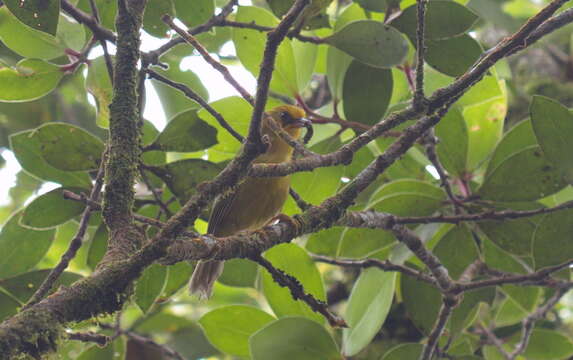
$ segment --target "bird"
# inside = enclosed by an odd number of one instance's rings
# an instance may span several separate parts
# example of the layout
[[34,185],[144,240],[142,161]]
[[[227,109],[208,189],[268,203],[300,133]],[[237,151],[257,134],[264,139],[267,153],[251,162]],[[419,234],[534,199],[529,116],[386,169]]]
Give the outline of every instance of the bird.
[[[216,199],[209,219],[207,233],[217,237],[224,237],[232,235],[240,231],[257,229],[267,224],[279,214],[288,196],[290,185],[290,176],[281,176],[279,177],[247,177],[233,192],[220,196]],[[311,126],[310,120],[306,119],[306,113],[302,108],[292,105],[281,105],[267,112],[268,116],[263,117],[261,129],[262,136],[268,137],[269,148],[255,159],[253,163],[280,163],[290,161],[294,149],[289,145],[274,131],[270,121],[274,121],[294,139],[299,139],[301,132],[301,128]],[[206,299],[211,296],[214,283],[223,271],[224,261],[216,260],[200,260],[193,272],[190,282],[190,292],[202,299]]]

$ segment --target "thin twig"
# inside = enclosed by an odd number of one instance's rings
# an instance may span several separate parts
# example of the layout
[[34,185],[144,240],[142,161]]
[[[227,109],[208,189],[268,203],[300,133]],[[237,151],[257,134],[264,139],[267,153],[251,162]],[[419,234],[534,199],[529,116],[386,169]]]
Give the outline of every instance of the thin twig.
[[505,350],[503,342],[494,334],[494,332],[484,325],[482,325],[478,327],[479,329],[486,337],[496,348],[502,355],[506,360],[511,360],[511,356],[510,353]]
[[436,147],[438,140],[435,135],[433,129],[426,134],[424,143],[427,156],[430,161],[436,170],[440,178],[440,184],[443,188],[447,195],[454,208],[455,214],[460,214],[460,207],[463,206],[462,202],[458,200],[453,191],[448,180],[448,176],[437,154]]
[[[88,227],[92,212],[97,209],[89,203],[86,203],[86,206],[82,214],[76,234],[70,242],[69,247],[62,256],[59,262],[51,271],[27,303],[23,306],[22,310],[26,309],[42,300],[51,290],[57,280],[68,266],[70,262],[76,255],[83,243],[83,239]],[[107,149],[103,154],[100,163],[99,169],[92,189],[88,199],[92,202],[97,202],[102,188],[107,154]]]
[[436,286],[436,282],[434,278],[412,268],[405,266],[392,263],[388,260],[368,259],[355,260],[349,259],[337,259],[320,255],[313,255],[313,260],[339,266],[357,268],[363,268],[375,267],[385,271],[398,272],[412,277],[416,279],[427,283]]
[[425,345],[419,359],[422,360],[431,360],[434,352],[436,349],[438,341],[446,326],[448,320],[452,314],[453,309],[458,305],[460,301],[459,296],[453,296],[447,295],[444,296],[442,305],[439,312],[438,317]]
[[[94,32],[94,36],[98,39],[103,50],[104,55],[104,59],[110,80],[110,81],[113,86],[113,64],[108,50],[107,43],[107,39],[99,37],[100,33],[98,32]],[[94,0],[89,0],[90,5],[93,16],[97,25],[101,25],[100,23],[100,19],[97,6]]]
[[235,88],[244,99],[252,105],[254,105],[254,100],[250,94],[239,84],[226,67],[212,57],[208,52],[196,38],[178,26],[174,23],[172,17],[168,15],[164,15],[162,19],[169,27],[175,31],[188,43],[194,47],[205,60],[209,64],[222,75],[225,80]]
[[299,299],[303,301],[314,311],[323,315],[332,327],[347,327],[346,322],[341,318],[331,313],[328,309],[328,305],[323,301],[316,299],[312,294],[305,292],[303,285],[294,277],[275,267],[267,260],[259,254],[256,256],[249,257],[252,261],[256,262],[267,270],[277,284],[281,286],[289,289],[292,296],[295,300]]
[[68,339],[73,340],[77,340],[77,341],[94,343],[101,347],[105,347],[110,341],[110,337],[108,336],[92,332],[77,332],[73,333],[68,333],[67,335]]
[[306,202],[292,187],[290,188],[289,189],[289,193],[301,211],[305,211],[313,205]]
[[196,93],[194,91],[184,84],[173,81],[149,68],[144,71],[149,75],[150,78],[155,79],[164,83],[180,91],[188,97],[196,102],[200,105],[214,117],[221,126],[225,129],[234,137],[242,143],[244,139],[243,136],[233,129],[231,125],[224,119],[222,115],[218,112]]
[[526,317],[522,322],[523,326],[522,331],[522,335],[520,340],[514,349],[510,354],[509,360],[513,360],[526,349],[534,327],[536,321],[542,319],[546,315],[548,311],[552,309],[559,301],[568,291],[571,287],[565,287],[558,289],[555,293],[544,305],[540,307],[534,312]]
[[167,218],[169,218],[173,215],[166,204],[162,201],[161,196],[157,191],[151,182],[144,169],[140,167],[139,171],[142,179],[146,186],[151,192],[154,198],[156,203]]
[[[64,190],[63,193],[64,198],[88,204],[92,207],[93,211],[101,211],[102,206],[98,203],[90,200],[80,195],[74,193],[68,190]],[[159,228],[165,227],[165,223],[158,220],[154,219],[135,213],[133,216],[135,220],[141,223],[153,226]],[[185,231],[181,233],[182,236],[192,238],[201,236],[195,232]]]
[[[440,215],[416,217],[393,217],[395,223],[404,225],[413,224],[447,223],[458,224],[464,222],[501,221],[530,217],[538,215],[551,213],[562,210],[573,208],[573,201],[569,201],[553,207],[528,210],[513,210],[491,211],[482,212],[474,214],[446,215]],[[355,227],[384,228],[386,222],[389,216],[394,216],[387,213],[372,211],[350,211],[339,221],[340,225]]]

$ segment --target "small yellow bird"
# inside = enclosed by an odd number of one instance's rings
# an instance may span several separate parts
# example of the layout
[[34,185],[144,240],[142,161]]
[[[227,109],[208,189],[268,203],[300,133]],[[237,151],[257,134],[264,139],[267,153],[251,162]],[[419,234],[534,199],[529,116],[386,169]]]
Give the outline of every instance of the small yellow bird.
[[[281,177],[247,177],[245,181],[241,183],[233,193],[216,199],[208,224],[208,233],[220,237],[229,236],[243,230],[253,230],[264,226],[278,214],[287,198],[289,192],[290,180],[289,176]],[[214,283],[223,271],[224,261],[208,260],[199,262],[192,275],[190,285],[190,294],[197,294],[201,299],[210,297]],[[268,113],[282,129],[295,139],[300,138],[301,128],[309,125],[310,121],[305,118],[305,111],[298,107],[290,105],[283,105],[272,109]],[[255,159],[254,163],[279,163],[289,161],[294,150],[272,130],[269,117],[265,117],[262,124],[262,134],[268,136],[271,144],[266,152]]]

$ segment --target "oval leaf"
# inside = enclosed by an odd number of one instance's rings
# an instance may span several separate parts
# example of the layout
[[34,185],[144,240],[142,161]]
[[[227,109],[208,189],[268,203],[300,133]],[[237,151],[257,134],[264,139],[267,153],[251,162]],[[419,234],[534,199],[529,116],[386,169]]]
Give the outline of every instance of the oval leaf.
[[535,261],[535,268],[537,269],[548,266],[561,264],[573,258],[573,210],[570,209],[548,214],[543,217],[534,234],[533,241],[533,257]]
[[[321,276],[315,264],[305,250],[294,244],[290,243],[276,246],[265,252],[264,257],[272,263],[277,268],[294,277],[302,284],[305,292],[311,294],[318,300],[325,300],[325,294]],[[263,292],[270,306],[278,317],[282,317],[290,315],[299,315],[304,316],[319,322],[323,322],[323,317],[319,314],[314,312],[307,304],[300,300],[294,300],[289,290],[277,284],[265,269],[262,273],[262,280]]]
[[0,10],[0,38],[6,46],[23,57],[47,60],[56,58],[64,55],[67,48],[80,52],[86,40],[84,26],[72,20],[68,20],[65,16],[60,15],[56,37],[34,29],[24,24],[18,20],[3,6]]
[[41,144],[38,138],[34,136],[35,129],[14,134],[10,138],[10,146],[20,164],[27,172],[36,177],[44,180],[51,181],[67,186],[78,186],[83,188],[87,188],[91,187],[91,181],[89,175],[84,172],[65,172],[55,168],[46,162],[42,156],[42,149]]
[[145,270],[140,278],[137,282],[135,292],[135,301],[139,308],[145,313],[149,310],[161,293],[165,285],[167,274],[167,267],[157,264],[153,264]]
[[169,122],[165,128],[149,148],[151,150],[157,150],[177,152],[192,152],[202,150],[208,148],[217,143],[217,130],[198,117],[196,110],[189,110],[179,114]]
[[[246,69],[250,71],[255,77],[258,76],[265,46],[267,38],[266,34],[248,29],[233,28],[233,42],[235,46],[238,58]],[[281,43],[277,52],[277,56],[275,61],[273,77],[271,81],[271,89],[283,94],[295,94],[298,89],[297,80],[296,63],[290,39],[285,39]],[[271,13],[261,8],[246,6],[240,6],[235,19],[240,22],[251,23],[255,23],[262,26],[275,27],[278,23],[278,19],[274,17]]]
[[[12,277],[4,279],[0,279],[0,287],[7,291],[11,295],[23,304],[27,302],[28,300],[35,292],[43,282],[52,269],[44,269],[42,270],[35,270]],[[76,281],[82,278],[82,276],[78,274],[70,272],[63,272],[59,278],[55,282],[51,292],[55,292],[59,287],[61,285],[69,286]]]
[[309,319],[296,317],[289,317],[274,321],[251,336],[249,341],[252,360],[290,360],[294,359],[301,360],[328,360],[341,359],[335,341],[327,331],[319,324]]
[[468,130],[462,114],[457,108],[452,108],[439,122],[435,129],[436,135],[439,139],[436,150],[441,163],[449,173],[460,177],[466,169],[468,146]]
[[343,88],[343,95],[344,113],[347,120],[372,125],[378,122],[385,115],[392,94],[393,84],[392,72],[388,69],[375,68],[354,60],[346,71]]
[[541,96],[534,96],[530,109],[531,115],[531,121],[535,135],[547,159],[563,172],[568,182],[573,184],[573,150],[573,143],[571,140],[573,137],[573,114],[565,107],[557,101]]
[[219,308],[211,311],[204,315],[199,321],[208,339],[217,349],[228,354],[244,357],[249,357],[249,340],[250,336],[268,324],[274,321],[274,317],[267,313],[254,307],[242,305],[232,305]]
[[3,254],[0,264],[0,278],[11,276],[24,272],[34,267],[45,255],[52,243],[55,233],[53,229],[41,231],[34,230],[23,227],[19,225],[19,220],[22,213],[15,213],[4,225],[0,233],[0,253]]
[[48,163],[58,169],[65,171],[76,171],[95,170],[99,168],[99,163],[105,146],[101,140],[84,130],[78,127],[66,124],[58,123],[50,123],[39,127],[34,131],[33,136],[37,138],[41,146],[42,156]]
[[434,249],[434,253],[440,260],[447,269],[450,275],[454,279],[458,279],[465,269],[478,258],[479,253],[476,244],[470,231],[464,225],[460,225],[451,228],[439,241],[439,242]]
[[79,202],[65,199],[63,195],[63,190],[69,190],[76,193],[85,192],[85,189],[75,188],[58,188],[42,195],[33,200],[26,208],[23,212],[20,220],[20,224],[26,227],[38,229],[44,229],[51,228],[64,223],[82,213],[85,206]]
[[22,22],[28,26],[40,31],[53,35],[57,34],[56,33],[60,8],[60,1],[56,0],[38,1],[4,0],[4,3],[13,15],[17,17]]
[[485,199],[504,201],[523,201],[539,199],[557,192],[567,185],[558,169],[547,161],[540,147],[538,146],[532,146],[518,152],[507,158],[488,174],[483,184],[479,190],[479,194]]
[[425,59],[427,63],[435,69],[444,74],[455,77],[463,74],[476,62],[482,53],[482,48],[480,44],[469,35],[465,34],[454,38],[439,40],[427,40],[427,49]]
[[96,121],[99,126],[105,128],[109,128],[109,106],[112,100],[112,85],[105,61],[105,58],[102,56],[90,61],[88,68],[88,73],[86,81],[86,90],[96,98],[97,102],[97,116]]
[[56,87],[64,74],[59,66],[37,59],[24,59],[13,68],[0,65],[0,101],[11,102],[28,101],[36,99],[46,95]]
[[347,53],[356,59],[364,63],[375,67],[388,68],[398,65],[405,59],[408,51],[408,45],[406,39],[396,30],[377,21],[367,20],[361,20],[352,22],[326,39],[327,43]]
[[[468,8],[454,1],[433,0],[427,3],[425,18],[425,38],[436,40],[458,36],[470,30],[479,17]],[[400,31],[408,35],[412,42],[416,44],[417,16],[417,5],[412,5],[403,10],[401,14],[396,19],[391,22],[391,25]]]
[[346,310],[345,319],[350,328],[343,329],[343,354],[347,356],[352,356],[358,353],[368,345],[379,331],[387,316],[394,296],[395,283],[397,274],[394,272],[385,272],[376,268],[368,268],[363,271],[353,287],[349,300],[348,306]]

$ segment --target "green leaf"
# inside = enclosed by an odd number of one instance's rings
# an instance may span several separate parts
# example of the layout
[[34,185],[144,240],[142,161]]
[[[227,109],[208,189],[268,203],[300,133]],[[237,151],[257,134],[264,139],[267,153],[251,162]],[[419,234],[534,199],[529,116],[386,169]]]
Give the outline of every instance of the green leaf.
[[8,10],[4,8],[0,8],[0,39],[6,46],[23,57],[48,60],[63,56],[66,48],[70,48],[79,52],[85,43],[85,32],[83,26],[60,15],[56,37],[48,34],[41,31],[35,30],[25,25],[10,14]]
[[508,297],[500,304],[494,318],[496,326],[506,326],[516,324],[521,322],[528,314],[517,302],[515,302],[512,298]]
[[530,110],[533,129],[546,158],[560,170],[563,172],[565,177],[570,184],[573,183],[573,158],[570,153],[573,153],[573,144],[570,139],[573,138],[573,114],[565,107],[557,101],[541,96],[534,96],[532,101]]
[[79,360],[109,360],[115,358],[114,353],[114,349],[112,343],[103,348],[99,346],[95,345],[91,346],[80,354],[76,359]]
[[379,229],[349,228],[346,228],[341,237],[338,237],[339,241],[338,247],[335,256],[338,256],[348,258],[362,258],[370,256],[395,242],[395,238],[391,232],[386,231]]
[[75,171],[96,170],[98,169],[105,146],[101,140],[88,132],[76,126],[60,123],[49,123],[41,126],[34,131],[33,136],[38,139],[41,147],[41,154],[48,164],[58,169],[65,171]]
[[183,261],[168,267],[168,271],[166,283],[161,296],[165,298],[168,298],[175,294],[176,292],[187,284],[193,272],[194,268],[189,262]]
[[[101,25],[115,32],[115,19],[117,11],[117,1],[113,0],[95,0]],[[88,13],[92,13],[91,12],[90,0],[79,0],[77,3],[77,7],[82,10]]]
[[245,357],[249,357],[249,340],[250,336],[268,324],[274,321],[274,317],[267,313],[254,307],[243,305],[233,305],[222,307],[211,311],[204,315],[199,321],[208,339],[216,348],[225,353],[237,356]]
[[202,150],[208,148],[217,143],[217,129],[207,123],[198,117],[196,110],[189,110],[179,114],[168,123],[166,127],[156,139],[150,147],[151,149],[156,150],[179,152],[192,152]]
[[[276,246],[265,252],[265,258],[271,262],[275,267],[296,278],[304,288],[304,291],[312,295],[319,300],[325,300],[325,294],[321,276],[316,266],[306,251],[294,244],[290,243]],[[275,314],[279,317],[283,317],[291,315],[298,315],[306,317],[319,322],[324,321],[321,315],[313,311],[307,304],[300,300],[294,300],[289,290],[277,284],[266,270],[262,272],[262,285],[264,294]]]
[[439,122],[435,129],[436,136],[440,139],[436,148],[438,157],[444,168],[452,175],[459,177],[466,171],[466,167],[468,148],[468,130],[461,112],[456,108],[452,108]]
[[[477,20],[478,16],[473,11],[462,5],[452,1],[434,0],[427,3],[425,18],[425,39],[437,40],[449,38],[461,35],[470,30]],[[417,19],[417,5],[412,5],[403,10],[401,14],[394,20],[390,24],[394,27],[408,36],[415,45],[416,41]]]
[[143,21],[143,29],[153,36],[161,38],[166,37],[170,27],[162,21],[161,17],[165,14],[173,16],[175,12],[175,9],[172,0],[149,0],[146,4]]
[[381,120],[386,112],[392,94],[393,84],[392,74],[390,70],[375,68],[354,60],[346,71],[343,88],[344,113],[347,120],[372,125]]
[[385,272],[376,268],[369,268],[362,271],[352,290],[346,311],[345,316],[349,328],[343,329],[343,347],[342,351],[345,356],[352,356],[358,353],[368,345],[379,331],[387,317],[394,295],[396,276],[396,272]]
[[313,72],[314,72],[317,59],[317,55],[319,47],[315,44],[308,42],[304,42],[294,39],[291,42],[294,58],[296,62],[297,81],[298,91],[300,93],[306,88],[312,78]]
[[427,40],[427,49],[425,59],[428,64],[442,73],[451,76],[459,76],[466,72],[478,59],[482,53],[483,49],[479,43],[469,35],[464,34],[457,37],[439,40]]
[[327,44],[334,46],[352,56],[356,59],[364,63],[375,67],[388,68],[401,64],[408,52],[408,45],[406,39],[396,30],[377,21],[367,20],[359,20],[349,24],[326,39]]
[[188,27],[192,27],[203,24],[209,20],[214,13],[215,9],[215,5],[213,0],[196,0],[192,1],[182,0],[174,0],[174,4],[176,12],[177,18],[183,22]]
[[[244,136],[247,133],[252,111],[252,107],[241,97],[234,96],[221,99],[211,103],[210,104],[216,111],[220,113],[227,122],[240,134]],[[239,149],[242,144],[230,134],[227,130],[223,128],[213,116],[204,109],[200,109],[198,113],[199,117],[210,125],[217,129],[217,144],[208,150],[210,160],[215,155],[221,157],[215,161],[231,158]]]
[[[329,46],[327,49],[327,56],[326,63],[328,84],[335,100],[340,100],[342,97],[342,89],[344,77],[348,67],[351,63],[353,59],[352,57],[334,47]],[[352,4],[345,9],[340,15],[335,24],[334,31],[337,31],[341,29],[349,23],[356,20],[364,19],[366,18],[364,12],[357,4]]]
[[167,272],[167,267],[158,264],[154,264],[144,270],[142,275],[136,283],[135,294],[135,302],[144,314],[150,309],[162,292],[166,282]]
[[534,329],[531,334],[531,337],[524,352],[522,354],[525,359],[532,360],[557,360],[569,358],[573,353],[573,344],[570,338],[559,332],[554,330],[538,329]]
[[67,186],[78,186],[83,188],[87,188],[91,187],[91,181],[88,174],[83,172],[65,172],[57,169],[48,164],[41,156],[41,145],[38,139],[33,136],[35,130],[31,130],[13,134],[10,138],[10,146],[20,164],[27,172],[36,177],[44,180],[51,181]]
[[[533,236],[541,216],[535,217],[531,217],[516,219],[507,219],[503,221],[484,221],[477,224],[482,231],[496,244],[504,250],[520,256],[530,256]],[[532,210],[542,208],[541,204],[536,202],[532,203],[510,203],[505,206],[497,206],[493,209],[497,211],[510,210]]]
[[7,318],[17,313],[22,304],[17,301],[12,297],[5,294],[0,291],[0,322]]
[[370,11],[379,12],[386,12],[387,6],[388,5],[386,1],[387,0],[357,0],[356,2],[363,8],[366,10]]
[[306,248],[309,252],[320,255],[333,256],[331,257],[337,256],[339,244],[345,228],[341,227],[331,227],[331,228],[320,231],[312,234],[311,233],[306,245]]
[[573,210],[569,209],[556,212],[545,215],[542,219],[534,233],[533,242],[533,256],[535,263],[535,268],[537,269],[553,265],[557,265],[567,261],[573,258],[573,221],[571,221],[573,214]]
[[478,258],[479,255],[476,243],[471,233],[467,227],[463,225],[459,225],[454,227],[453,227],[446,233],[443,236],[433,250],[435,255],[439,258],[441,262],[448,270],[450,276],[454,279],[458,279],[465,269]]
[[383,185],[372,197],[369,204],[369,208],[379,211],[391,213],[398,216],[426,216],[430,215],[440,208],[445,197],[443,190],[429,183],[417,180],[407,179],[401,179]]
[[150,167],[149,170],[159,177],[163,179],[169,188],[179,199],[183,204],[191,195],[195,193],[197,187],[201,182],[209,180],[215,177],[222,169],[220,165],[200,159],[185,159],[166,164],[160,167]]
[[34,230],[23,227],[19,225],[19,220],[22,213],[18,212],[11,216],[3,226],[0,235],[0,253],[4,255],[0,260],[0,278],[4,278],[25,272],[35,266],[45,255],[52,243],[55,233],[53,229],[41,231]]
[[406,344],[401,344],[394,347],[389,350],[384,355],[381,360],[396,360],[415,359],[419,358],[419,357],[422,352],[423,348],[423,344],[408,343],[404,343]]
[[246,259],[233,259],[225,261],[225,266],[223,272],[218,280],[221,283],[228,286],[243,287],[254,287],[257,276],[258,268],[256,263]]
[[[434,287],[424,282],[421,282],[409,276],[402,276],[400,287],[402,291],[402,296],[407,313],[414,323],[417,328],[425,334],[429,334],[433,327],[435,322],[442,302],[440,292]],[[476,314],[478,309],[477,305],[481,302],[491,303],[495,295],[495,289],[491,288],[486,288],[478,290],[465,292],[463,302],[454,310],[448,325],[451,334],[458,336],[464,328],[470,325]]]
[[[32,271],[8,278],[0,279],[0,287],[6,291],[22,304],[27,302],[43,282],[52,269],[44,269],[42,270],[36,270]],[[61,285],[68,286],[83,277],[78,274],[66,271],[61,274],[54,284],[50,293],[55,292]]]
[[22,22],[28,26],[35,29],[52,35],[56,35],[56,33],[60,8],[60,0],[35,1],[5,0],[4,3],[13,15],[17,17]]
[[112,85],[105,61],[105,58],[102,56],[90,61],[88,68],[88,73],[86,81],[86,90],[93,95],[97,102],[97,115],[96,122],[98,126],[105,128],[109,128],[109,106],[112,100],[113,90]]
[[319,324],[309,319],[298,317],[289,317],[274,321],[251,336],[249,341],[252,360],[290,360],[294,359],[301,360],[328,360],[341,359],[336,343],[329,333]]
[[470,170],[476,169],[490,156],[502,136],[507,109],[507,94],[504,83],[500,81],[494,76],[486,76],[471,88],[457,103],[463,107],[463,114],[469,132],[468,155],[467,165]]
[[17,64],[14,68],[9,67],[5,67],[0,64],[0,101],[11,102],[30,101],[44,96],[51,92],[58,84],[64,75],[64,73],[59,66],[49,63],[39,59],[24,59]]
[[94,270],[103,257],[107,249],[108,233],[107,228],[105,224],[101,224],[97,229],[93,236],[89,246],[87,257],[87,264],[90,269]]
[[65,188],[61,187],[44,194],[33,200],[24,210],[20,219],[20,224],[26,227],[37,229],[45,229],[52,228],[64,223],[82,213],[85,206],[80,202],[64,199],[63,191],[68,190],[77,193],[86,192],[86,189],[74,188]]
[[560,190],[567,185],[558,169],[548,162],[539,146],[531,146],[508,157],[495,168],[486,174],[484,182],[478,192],[481,197],[485,199],[501,201],[523,201],[539,199],[552,194]]
[[507,132],[496,147],[494,152],[488,164],[487,173],[490,173],[498,166],[510,156],[528,147],[537,145],[537,140],[536,140],[531,121],[529,119],[518,123]]
[[[257,77],[259,72],[267,37],[266,34],[248,29],[234,28],[232,38],[236,49],[237,55],[244,67]],[[294,94],[298,92],[296,62],[290,40],[285,38],[280,44],[274,66],[274,71],[271,83],[271,89],[283,94]],[[262,26],[275,27],[278,23],[278,19],[264,9],[255,7],[241,6],[238,10],[236,17],[236,21],[249,23],[253,22]]]

